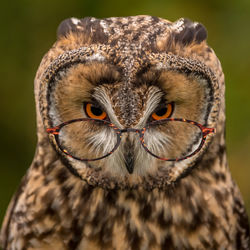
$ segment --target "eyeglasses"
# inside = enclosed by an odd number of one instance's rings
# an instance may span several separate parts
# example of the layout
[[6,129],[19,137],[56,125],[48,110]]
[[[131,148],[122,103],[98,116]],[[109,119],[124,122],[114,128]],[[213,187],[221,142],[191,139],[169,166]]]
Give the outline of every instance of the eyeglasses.
[[47,129],[47,133],[54,135],[58,148],[65,154],[77,160],[84,161],[93,161],[100,160],[109,156],[119,147],[123,133],[133,132],[137,133],[142,146],[150,155],[164,161],[180,161],[191,157],[200,151],[206,140],[207,135],[215,133],[215,128],[208,128],[194,121],[178,118],[169,118],[152,122],[143,128],[141,129],[128,128],[124,129],[120,129],[110,122],[105,120],[86,118],[81,118],[79,119],[74,119],[60,124],[60,125]]

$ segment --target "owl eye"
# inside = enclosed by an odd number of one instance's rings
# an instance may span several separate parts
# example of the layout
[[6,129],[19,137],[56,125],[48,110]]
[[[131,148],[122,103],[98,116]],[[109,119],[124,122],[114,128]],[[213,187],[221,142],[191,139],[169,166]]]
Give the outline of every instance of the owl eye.
[[85,103],[84,107],[85,109],[85,111],[88,117],[90,118],[104,120],[107,116],[106,112],[104,112],[101,108],[96,106],[93,104],[89,103]]
[[152,118],[155,120],[159,120],[168,118],[172,115],[173,111],[173,105],[175,104],[171,103],[169,103],[164,107],[162,107],[152,114]]

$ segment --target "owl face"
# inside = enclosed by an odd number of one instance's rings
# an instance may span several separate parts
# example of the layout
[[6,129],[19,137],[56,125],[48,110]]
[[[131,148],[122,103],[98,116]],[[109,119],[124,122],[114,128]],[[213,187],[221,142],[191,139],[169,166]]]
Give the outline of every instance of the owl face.
[[217,96],[215,89],[217,83],[211,70],[203,63],[191,58],[186,59],[180,56],[154,50],[147,54],[141,43],[121,44],[117,47],[101,44],[84,45],[77,49],[64,52],[54,59],[42,76],[40,88],[40,108],[44,122],[45,128],[50,128],[75,119],[86,118],[97,119],[104,122],[93,122],[89,121],[72,123],[61,130],[59,136],[60,145],[65,151],[60,150],[53,135],[48,136],[63,160],[70,169],[84,180],[93,180],[100,184],[112,180],[129,185],[136,185],[154,177],[168,184],[179,178],[186,169],[194,165],[208,145],[212,137],[209,135],[202,150],[191,158],[178,162],[161,160],[149,154],[142,145],[140,134],[133,131],[128,131],[120,136],[120,143],[118,148],[106,158],[94,161],[83,161],[76,159],[95,159],[107,154],[117,145],[118,136],[114,129],[106,124],[111,123],[120,130],[131,128],[140,130],[146,127],[148,128],[143,136],[143,142],[152,153],[163,158],[180,158],[191,152],[198,144],[201,137],[200,130],[186,123],[170,122],[160,125],[154,122],[168,118],[181,118],[191,120],[208,127],[215,127],[216,117],[219,105],[213,102]]

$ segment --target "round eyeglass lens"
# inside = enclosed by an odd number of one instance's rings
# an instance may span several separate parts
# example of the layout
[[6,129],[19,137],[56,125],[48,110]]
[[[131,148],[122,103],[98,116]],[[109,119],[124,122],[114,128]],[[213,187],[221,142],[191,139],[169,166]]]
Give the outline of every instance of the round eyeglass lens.
[[78,159],[85,160],[94,160],[101,157],[108,155],[112,151],[116,145],[118,140],[118,136],[115,130],[106,124],[104,121],[89,120],[87,121],[75,121],[71,123],[66,124],[60,129],[58,137],[58,143],[62,151]]
[[144,145],[151,153],[160,158],[171,160],[182,159],[194,153],[198,149],[201,144],[202,140],[202,133],[201,129],[197,126],[193,124],[187,122],[179,121],[164,121],[161,125],[152,123],[146,130],[144,136]]

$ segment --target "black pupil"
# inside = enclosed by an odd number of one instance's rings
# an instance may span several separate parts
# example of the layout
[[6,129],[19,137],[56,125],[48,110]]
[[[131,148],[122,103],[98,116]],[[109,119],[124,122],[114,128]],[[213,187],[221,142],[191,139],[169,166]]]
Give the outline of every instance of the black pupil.
[[157,116],[162,116],[166,114],[167,110],[167,108],[163,108],[155,112]]
[[91,106],[91,111],[94,115],[99,116],[104,112],[99,108],[94,106]]

